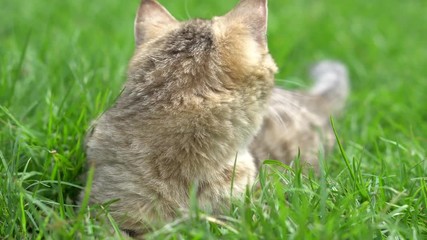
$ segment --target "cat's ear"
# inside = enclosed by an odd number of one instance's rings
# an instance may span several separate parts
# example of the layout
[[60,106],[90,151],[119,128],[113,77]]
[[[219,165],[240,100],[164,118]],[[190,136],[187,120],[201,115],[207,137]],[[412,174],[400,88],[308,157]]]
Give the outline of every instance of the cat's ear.
[[267,0],[242,0],[228,13],[224,17],[228,23],[240,23],[244,25],[249,28],[252,34],[261,45],[267,46],[267,42],[266,38],[267,28],[268,13],[267,4]]
[[135,19],[134,33],[135,35],[135,41],[136,47],[147,41],[155,37],[173,24],[177,24],[178,22],[162,5],[155,0],[142,0]]

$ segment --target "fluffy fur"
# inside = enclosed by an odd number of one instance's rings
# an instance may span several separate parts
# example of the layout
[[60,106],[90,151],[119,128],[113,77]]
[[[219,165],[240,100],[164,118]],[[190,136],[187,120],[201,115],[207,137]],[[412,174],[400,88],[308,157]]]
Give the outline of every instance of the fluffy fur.
[[302,163],[308,167],[312,167],[316,172],[318,169],[318,159],[320,154],[330,151],[334,144],[334,135],[330,123],[330,116],[338,113],[343,107],[349,91],[349,86],[348,74],[345,66],[338,62],[325,60],[315,65],[311,70],[311,76],[314,81],[314,85],[309,91],[287,91],[276,87],[273,91],[272,96],[269,102],[262,128],[254,139],[251,145],[251,152],[254,156],[258,167],[263,160],[268,159],[280,160],[287,164],[291,164],[295,158],[299,156]]
[[[86,149],[88,164],[95,167],[90,203],[100,203],[119,198],[110,207],[111,213],[122,229],[131,232],[138,238],[147,225],[173,219],[179,209],[189,209],[189,191],[192,186],[198,186],[197,198],[201,208],[217,212],[229,202],[232,190],[234,196],[240,196],[254,179],[257,171],[255,164],[266,158],[274,158],[289,163],[300,147],[305,160],[315,166],[317,149],[322,143],[314,128],[328,129],[327,118],[337,106],[327,98],[336,99],[334,87],[330,87],[325,74],[346,86],[345,76],[333,68],[344,68],[336,63],[314,69],[315,78],[319,80],[310,93],[289,92],[279,89],[273,89],[276,66],[268,51],[266,38],[267,18],[266,0],[241,0],[237,6],[226,15],[209,20],[195,19],[179,23],[156,0],[143,0],[135,20],[135,35],[136,49],[128,69],[128,79],[122,93],[114,105],[95,122],[86,139]],[[338,100],[341,104],[345,96]],[[232,178],[234,183],[231,191]]]
[[198,200],[201,207],[216,212],[229,201],[234,163],[236,163],[233,194],[240,195],[255,177],[256,169],[253,158],[249,152],[248,146],[261,125],[265,108],[273,87],[276,66],[268,52],[265,35],[266,23],[266,0],[243,0],[227,15],[209,20],[197,19],[179,23],[155,0],[144,0],[141,5],[135,23],[136,51],[129,65],[128,80],[122,93],[115,104],[98,119],[87,137],[86,151],[89,164],[96,166],[90,200],[93,204],[115,199],[120,199],[109,207],[111,212],[122,228],[138,233],[146,224],[173,219],[178,209],[187,209],[189,204],[189,189],[195,183],[198,187]]

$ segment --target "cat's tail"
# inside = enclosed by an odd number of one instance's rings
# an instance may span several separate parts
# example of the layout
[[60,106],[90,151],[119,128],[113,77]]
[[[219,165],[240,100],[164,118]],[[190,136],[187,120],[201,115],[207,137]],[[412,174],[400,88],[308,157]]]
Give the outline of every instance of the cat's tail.
[[311,96],[316,96],[322,105],[322,111],[327,114],[334,114],[340,111],[344,106],[349,93],[349,81],[348,72],[346,66],[342,63],[337,61],[329,60],[324,60],[319,62],[312,67],[310,71],[311,76],[314,81],[314,85],[308,92]]

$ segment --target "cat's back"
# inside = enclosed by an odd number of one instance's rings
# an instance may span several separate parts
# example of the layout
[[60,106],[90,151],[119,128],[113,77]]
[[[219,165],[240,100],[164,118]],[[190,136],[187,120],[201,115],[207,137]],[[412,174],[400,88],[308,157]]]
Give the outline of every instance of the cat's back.
[[199,183],[198,196],[201,206],[216,210],[230,198],[230,187],[233,178],[233,194],[241,194],[245,189],[246,185],[253,181],[256,171],[252,157],[248,150],[248,144],[262,123],[264,109],[273,88],[276,66],[268,52],[266,40],[266,1],[243,0],[227,15],[209,20],[196,19],[178,23],[157,1],[146,0],[141,3],[135,23],[136,49],[128,69],[128,78],[123,91],[113,106],[97,120],[87,137],[86,144],[87,159],[95,168],[91,199],[95,203],[120,198],[111,207],[114,211],[114,217],[119,219],[127,214],[126,221],[121,221],[123,227],[137,228],[133,224],[173,217],[176,210],[188,206],[190,186]]

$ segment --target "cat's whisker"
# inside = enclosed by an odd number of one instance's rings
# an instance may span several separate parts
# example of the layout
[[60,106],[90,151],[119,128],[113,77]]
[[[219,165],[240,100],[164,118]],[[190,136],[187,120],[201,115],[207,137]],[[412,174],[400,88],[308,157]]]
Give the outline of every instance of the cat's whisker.
[[269,111],[269,113],[273,115],[274,119],[275,120],[284,128],[286,128],[286,125],[283,120],[279,113],[277,112],[277,108],[271,108],[270,106]]
[[189,4],[188,5],[188,0],[185,0],[184,4],[185,6],[185,11],[187,18],[192,19],[192,17],[189,10],[188,6]]

